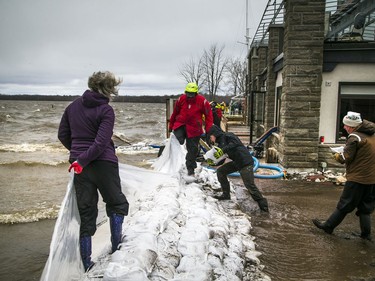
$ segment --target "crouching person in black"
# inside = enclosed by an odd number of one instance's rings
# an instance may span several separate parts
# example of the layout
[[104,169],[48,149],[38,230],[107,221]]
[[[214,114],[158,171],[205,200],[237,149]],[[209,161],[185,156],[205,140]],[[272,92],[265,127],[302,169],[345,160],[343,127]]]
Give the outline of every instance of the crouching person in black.
[[[268,212],[268,203],[266,197],[265,199],[255,184],[253,171],[254,161],[248,150],[241,141],[235,134],[222,131],[217,125],[213,125],[209,131],[208,136],[211,142],[216,144],[219,147],[213,156],[217,159],[226,153],[231,161],[224,164],[217,169],[217,173],[218,181],[220,182],[223,193],[221,196],[214,197],[219,200],[230,200],[230,184],[227,177],[230,174],[234,172],[239,171],[244,184],[250,193],[251,197],[257,202],[261,211]],[[209,160],[209,164],[213,164],[213,162]]]

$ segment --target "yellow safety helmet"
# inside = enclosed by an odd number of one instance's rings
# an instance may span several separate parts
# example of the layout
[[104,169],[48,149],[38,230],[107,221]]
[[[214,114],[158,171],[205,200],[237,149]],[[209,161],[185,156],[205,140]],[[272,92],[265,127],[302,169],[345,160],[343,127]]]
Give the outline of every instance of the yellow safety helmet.
[[198,91],[198,85],[196,83],[192,82],[190,83],[188,83],[185,89],[185,92],[193,93],[197,93]]

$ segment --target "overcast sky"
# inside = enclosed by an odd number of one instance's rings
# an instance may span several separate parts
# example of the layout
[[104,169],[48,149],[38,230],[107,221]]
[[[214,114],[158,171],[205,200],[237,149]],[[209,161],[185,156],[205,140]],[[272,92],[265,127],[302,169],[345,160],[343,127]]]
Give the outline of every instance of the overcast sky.
[[[182,92],[186,83],[179,74],[179,68],[191,58],[197,58],[212,45],[224,46],[225,56],[246,59],[246,45],[240,43],[246,41],[246,0],[57,0],[0,0],[0,94],[81,94],[87,87],[87,79],[94,71],[105,70],[111,71],[124,80],[119,95],[137,95],[146,94],[151,95],[178,94]],[[248,0],[249,5],[248,20],[250,37],[254,35],[268,0]]]

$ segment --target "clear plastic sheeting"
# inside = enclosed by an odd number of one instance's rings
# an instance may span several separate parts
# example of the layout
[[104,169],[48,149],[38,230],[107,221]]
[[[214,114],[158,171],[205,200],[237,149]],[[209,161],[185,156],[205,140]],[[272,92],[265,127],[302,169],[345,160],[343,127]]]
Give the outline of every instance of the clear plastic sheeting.
[[55,226],[51,242],[49,256],[45,266],[40,281],[52,281],[80,280],[84,272],[84,270],[80,255],[79,244],[80,218],[77,205],[76,196],[73,180],[73,172],[71,178],[67,187],[67,191],[62,203]]
[[156,172],[157,171],[174,175],[178,174],[185,161],[186,150],[185,147],[181,146],[179,142],[173,133],[171,133],[171,137],[168,139],[162,154],[152,166]]
[[122,164],[119,165],[123,191],[127,197],[130,204],[129,215],[124,219],[123,232],[123,238],[120,249],[98,262],[85,276],[84,281],[104,280],[109,281],[127,280],[136,281],[158,281],[162,280],[185,281],[223,280],[271,280],[261,272],[261,266],[258,257],[260,253],[255,250],[254,238],[250,234],[251,224],[248,216],[234,209],[234,204],[230,202],[223,205],[208,195],[204,187],[211,184],[217,185],[213,171],[203,170],[199,162],[193,182],[186,181],[186,170],[184,166],[185,150],[173,135],[167,143],[163,153],[155,163],[154,168],[159,171],[153,171]]
[[[203,170],[199,162],[193,182],[185,181],[186,171],[184,164],[186,151],[173,135],[167,143],[163,153],[155,163],[154,168],[159,171],[148,170],[124,164],[119,165],[122,188],[130,204],[129,214],[125,218],[123,226],[123,237],[120,249],[112,254],[101,249],[91,256],[95,264],[89,272],[81,274],[80,281],[95,281],[99,280],[112,281],[158,281],[162,280],[187,281],[220,280],[270,281],[268,277],[261,272],[261,266],[258,257],[260,253],[255,250],[254,238],[249,234],[251,227],[250,218],[234,208],[235,203],[220,204],[216,199],[212,198],[212,193],[207,189],[207,185],[216,184],[213,171]],[[51,248],[51,260],[47,264],[41,280],[77,280],[82,269],[79,254],[78,240],[79,234],[79,221],[71,182],[56,226]],[[101,244],[102,249],[106,249],[110,242],[110,234],[97,235],[103,230],[109,230],[108,222],[100,226],[93,238],[93,248]]]

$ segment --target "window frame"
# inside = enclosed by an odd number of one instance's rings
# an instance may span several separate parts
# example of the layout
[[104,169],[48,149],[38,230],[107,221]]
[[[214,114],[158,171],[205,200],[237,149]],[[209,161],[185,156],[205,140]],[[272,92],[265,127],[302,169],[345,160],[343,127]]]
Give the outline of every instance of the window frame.
[[[375,100],[375,91],[374,94],[367,95],[359,94],[342,94],[342,88],[345,86],[374,86],[375,88],[375,82],[339,82],[338,100],[337,109],[337,114],[335,139],[336,143],[345,143],[345,140],[341,139],[340,138],[340,132],[342,132],[342,120],[346,113],[346,112],[341,113],[342,100],[345,99],[369,99],[369,97],[373,97],[371,98]],[[364,113],[360,112],[362,116],[362,114]],[[371,120],[371,121],[375,121],[375,120]],[[375,112],[375,107],[374,110]]]

